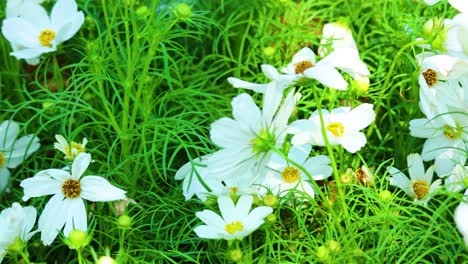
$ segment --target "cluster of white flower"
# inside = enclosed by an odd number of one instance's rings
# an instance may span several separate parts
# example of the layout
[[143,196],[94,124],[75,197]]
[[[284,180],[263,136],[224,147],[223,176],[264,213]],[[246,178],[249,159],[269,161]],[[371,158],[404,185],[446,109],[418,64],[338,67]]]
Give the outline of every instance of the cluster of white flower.
[[317,62],[315,53],[306,46],[293,56],[292,61],[279,71],[272,65],[261,65],[262,71],[271,82],[264,84],[253,83],[232,77],[227,80],[236,88],[242,88],[263,94],[263,101],[261,110],[249,94],[243,93],[235,97],[231,102],[233,118],[224,117],[211,124],[210,138],[220,149],[208,155],[194,159],[183,166],[177,172],[175,178],[183,181],[183,193],[188,201],[195,195],[204,202],[210,197],[218,197],[218,204],[222,217],[207,209],[196,214],[206,224],[195,229],[196,234],[203,238],[232,240],[241,239],[255,230],[264,222],[264,218],[273,211],[271,207],[261,205],[250,212],[253,196],[260,197],[272,194],[280,198],[291,193],[301,199],[313,199],[318,187],[315,182],[330,177],[333,171],[330,158],[324,155],[311,156],[312,146],[340,145],[349,152],[354,153],[360,150],[366,143],[366,137],[360,130],[366,128],[374,120],[375,116],[372,104],[362,104],[353,109],[349,107],[339,107],[330,111],[317,109],[308,119],[289,122],[297,102],[301,98],[301,94],[295,93],[295,86],[304,85],[303,79],[315,80],[327,87],[340,90],[347,90],[348,83],[339,70],[349,75],[357,85],[366,90],[369,85],[369,72],[366,65],[361,60],[351,32],[344,23],[332,23],[324,26],[322,44],[318,52],[322,59]]
[[[429,200],[442,185],[442,179],[447,190],[453,192],[460,192],[468,188],[468,166],[465,166],[468,152],[468,134],[467,130],[468,118],[468,102],[466,96],[468,92],[468,41],[467,37],[468,29],[468,1],[462,0],[449,0],[450,5],[460,12],[452,19],[431,18],[424,26],[423,33],[426,43],[421,46],[428,50],[417,55],[420,68],[419,77],[419,105],[425,118],[410,120],[410,134],[415,137],[426,139],[421,154],[409,154],[408,159],[408,167],[410,179],[397,169],[392,167],[388,168],[391,175],[389,179],[391,184],[402,189],[417,203],[427,205]],[[455,215],[455,220],[468,246],[468,206],[462,201]],[[425,173],[423,161],[435,161]],[[434,171],[440,179],[432,182]],[[433,5],[440,1],[426,1],[429,5]],[[417,40],[423,41],[423,37]],[[464,195],[468,195],[468,191]]]

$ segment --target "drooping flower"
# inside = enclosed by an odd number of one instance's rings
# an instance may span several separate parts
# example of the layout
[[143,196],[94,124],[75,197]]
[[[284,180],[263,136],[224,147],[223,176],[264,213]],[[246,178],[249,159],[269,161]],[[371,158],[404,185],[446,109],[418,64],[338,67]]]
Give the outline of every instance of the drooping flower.
[[468,166],[462,166],[461,164],[457,164],[454,169],[448,177],[444,181],[446,189],[452,192],[458,192],[464,190],[468,188]]
[[429,167],[425,173],[422,157],[418,154],[410,154],[407,158],[409,178],[399,170],[393,167],[386,167],[391,176],[388,179],[391,185],[395,186],[403,190],[409,197],[413,199],[416,204],[427,206],[428,202],[434,194],[441,186],[441,179],[432,182],[433,176],[433,166]]
[[49,18],[46,10],[41,5],[31,2],[25,4],[22,13],[21,17],[8,17],[3,21],[2,32],[6,39],[11,43],[13,50],[14,51],[10,54],[18,59],[24,59],[30,64],[38,64],[42,54],[52,52],[56,50],[58,45],[74,36],[84,22],[84,16],[83,12],[79,11],[75,0],[58,0],[53,7]]
[[199,237],[211,239],[240,240],[253,232],[261,226],[264,222],[265,217],[272,213],[273,209],[267,206],[260,206],[250,211],[253,203],[253,197],[249,195],[242,195],[235,205],[233,201],[229,196],[222,196],[218,198],[218,204],[221,216],[210,210],[205,210],[196,213],[196,216],[203,221],[205,225],[202,225],[195,228],[194,231]]
[[23,207],[19,204],[15,202],[11,207],[3,210],[0,214],[0,264],[7,253],[9,248],[15,243],[17,243],[24,246],[26,243],[37,231],[31,231],[36,221],[36,209],[33,207]]
[[[267,165],[271,170],[263,184],[269,188],[273,194],[278,194],[282,196],[286,195],[288,190],[294,189],[305,193],[314,198],[315,192],[312,184],[306,173],[289,162],[278,154],[274,153],[268,165]],[[292,146],[288,154],[288,158],[292,161],[302,166],[311,176],[315,181],[327,178],[331,175],[333,169],[329,166],[330,160],[327,156],[321,155],[310,158],[308,158],[311,150],[311,145],[304,145],[302,146]]]
[[86,138],[83,138],[82,143],[78,143],[74,141],[73,140],[70,144],[62,135],[55,135],[55,137],[57,141],[58,142],[54,143],[54,148],[60,151],[65,154],[65,159],[69,161],[73,161],[79,153],[86,152],[86,145],[88,142]]
[[[322,110],[322,114],[327,137],[330,145],[341,145],[349,152],[354,153],[360,150],[367,142],[365,135],[359,131],[370,125],[369,124],[375,120],[375,114],[373,110],[373,105],[365,103],[353,109],[349,107],[342,107],[334,109],[330,113],[326,110]],[[320,118],[318,109],[306,120],[298,120],[292,123],[287,133],[294,134],[292,144],[296,146],[300,145],[309,144],[320,146],[326,146],[322,133]]]
[[464,195],[465,199],[460,202],[459,206],[455,209],[454,218],[455,222],[458,229],[463,236],[466,247],[468,247],[468,220],[467,222],[468,216],[468,199],[468,190],[466,190]]
[[17,139],[19,132],[19,125],[13,121],[3,121],[0,125],[0,192],[4,191],[8,184],[10,173],[9,169],[14,169],[33,153],[40,148],[39,138],[31,134]]
[[74,229],[78,229],[83,231],[87,231],[87,217],[84,200],[95,202],[115,201],[125,198],[125,191],[113,186],[105,179],[99,176],[88,176],[82,177],[91,162],[91,155],[86,153],[80,153],[75,159],[71,166],[71,173],[67,171],[59,169],[49,169],[41,171],[31,178],[26,179],[21,182],[20,186],[24,188],[24,193],[23,200],[26,201],[32,197],[39,197],[47,195],[53,195],[45,207],[39,219],[39,229],[41,232],[41,239],[44,245],[50,245],[64,226],[64,235],[68,237],[69,232]]

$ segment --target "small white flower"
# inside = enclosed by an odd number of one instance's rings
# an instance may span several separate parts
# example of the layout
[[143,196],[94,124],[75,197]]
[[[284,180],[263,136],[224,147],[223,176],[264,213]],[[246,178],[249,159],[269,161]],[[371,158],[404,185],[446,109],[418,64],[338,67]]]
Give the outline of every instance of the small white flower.
[[328,23],[323,26],[322,33],[322,37],[318,51],[319,56],[323,57],[330,53],[334,50],[344,48],[352,48],[357,50],[357,46],[352,34],[351,30],[348,25],[342,22],[337,22],[333,23]]
[[468,166],[463,166],[459,164],[457,164],[452,172],[445,180],[445,185],[447,189],[448,190],[452,192],[458,192],[464,190],[468,188]]
[[[315,192],[308,176],[298,168],[291,164],[277,153],[274,153],[272,157],[268,165],[267,165],[272,171],[264,181],[264,185],[268,187],[273,194],[278,194],[282,196],[286,195],[288,190],[294,189],[308,194],[309,196],[314,197]],[[327,156],[321,155],[310,158],[308,158],[311,150],[311,145],[304,145],[298,147],[292,146],[288,154],[288,158],[294,162],[304,167],[314,180],[322,180],[329,177],[332,172],[332,168],[329,166],[330,160]]]
[[468,200],[466,200],[468,197],[468,190],[466,190],[464,196],[465,196],[465,200],[463,200],[455,210],[454,217],[455,222],[458,229],[463,236],[466,247],[468,247],[468,220],[467,222],[468,216]]
[[[322,110],[322,114],[327,137],[330,145],[341,145],[349,152],[354,153],[360,150],[367,142],[365,135],[360,131],[374,121],[375,115],[372,104],[363,104],[353,109],[349,107],[342,107],[334,109],[330,113],[326,110]],[[318,110],[312,114],[308,120],[298,120],[292,123],[287,133],[295,134],[292,139],[292,144],[296,146],[306,144],[310,144],[320,146],[326,146],[322,133],[321,124]]]
[[10,54],[18,59],[24,59],[31,64],[38,64],[41,54],[56,51],[58,45],[74,36],[84,22],[84,13],[78,11],[77,6],[74,0],[58,0],[52,9],[50,17],[48,15],[46,10],[41,6],[32,2],[24,5],[21,17],[8,17],[3,21],[2,32],[6,39],[11,43],[13,50],[14,51]]
[[0,125],[0,193],[4,190],[8,184],[10,173],[9,169],[15,168],[20,164],[40,147],[39,138],[31,134],[17,139],[20,127],[16,122],[10,121],[3,121]]
[[393,167],[387,167],[388,172],[392,176],[388,178],[391,185],[395,186],[403,190],[409,197],[413,199],[416,204],[420,204],[427,206],[428,202],[434,194],[441,186],[441,179],[432,182],[433,176],[433,168],[431,165],[425,173],[423,162],[421,156],[418,154],[411,154],[407,156],[408,169],[410,177],[409,178],[399,170]]
[[78,143],[73,141],[69,144],[65,138],[61,135],[55,135],[55,137],[57,141],[58,142],[54,143],[54,148],[60,151],[65,154],[65,159],[69,161],[73,161],[79,153],[81,153],[86,152],[86,145],[88,142],[86,138],[83,138],[82,143]]
[[23,180],[20,185],[24,190],[23,200],[26,201],[32,197],[39,197],[47,195],[53,195],[45,207],[39,219],[39,229],[41,232],[41,239],[44,245],[50,245],[64,226],[64,235],[68,237],[69,232],[74,229],[78,229],[83,231],[87,231],[87,217],[84,200],[95,202],[115,201],[125,198],[125,191],[113,186],[105,179],[99,176],[82,176],[88,167],[91,161],[91,155],[86,153],[80,153],[73,162],[71,168],[71,173],[67,171],[59,169],[49,169],[41,171],[33,177]]
[[194,231],[199,237],[211,239],[239,240],[250,234],[261,226],[264,222],[265,217],[272,213],[273,209],[267,206],[261,206],[250,211],[253,201],[253,197],[249,195],[244,195],[238,199],[236,206],[230,197],[222,196],[218,198],[218,204],[221,214],[221,216],[210,210],[204,210],[195,214],[201,220],[206,224],[195,228]]
[[9,246],[14,243],[16,239],[20,240],[24,243],[28,241],[37,231],[31,231],[36,221],[36,209],[33,207],[21,207],[21,205],[15,202],[11,207],[3,210],[0,214],[0,264],[4,257],[7,252]]

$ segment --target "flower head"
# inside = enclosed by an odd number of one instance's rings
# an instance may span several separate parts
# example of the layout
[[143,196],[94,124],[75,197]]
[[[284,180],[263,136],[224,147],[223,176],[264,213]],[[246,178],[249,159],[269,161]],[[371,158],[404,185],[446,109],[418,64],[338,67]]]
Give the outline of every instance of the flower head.
[[31,134],[17,139],[20,127],[16,122],[10,121],[3,121],[0,125],[0,192],[2,192],[6,187],[8,183],[10,175],[9,169],[15,168],[20,164],[40,147],[39,138]]
[[[342,107],[334,109],[330,113],[326,110],[322,110],[322,114],[327,137],[330,145],[341,145],[347,150],[352,153],[359,151],[367,142],[365,135],[360,130],[368,126],[375,118],[375,114],[373,110],[373,105],[365,103],[353,109],[346,107]],[[298,120],[292,123],[287,133],[294,134],[292,141],[293,145],[297,145],[310,144],[320,146],[326,146],[322,133],[320,117],[317,109],[308,120]]]
[[224,239],[226,240],[241,239],[250,234],[263,224],[265,217],[272,213],[273,209],[267,206],[261,206],[250,211],[253,201],[253,197],[249,195],[245,195],[240,197],[235,205],[230,197],[222,196],[218,198],[218,205],[221,212],[221,216],[210,210],[205,210],[196,213],[196,216],[203,221],[206,225],[197,226],[194,230],[197,235],[202,238],[215,239]]
[[[468,216],[468,202],[467,200],[463,200],[455,210],[454,217],[455,222],[457,227],[464,238],[465,245],[468,247],[468,220],[467,222]],[[465,199],[468,198],[468,190],[466,190],[465,193]]]
[[52,9],[50,17],[45,9],[41,5],[32,2],[25,4],[21,16],[17,17],[8,17],[3,21],[2,32],[6,39],[11,43],[13,50],[14,51],[10,54],[18,59],[24,59],[31,64],[38,64],[41,54],[51,52],[56,50],[58,45],[72,37],[79,29],[84,22],[84,14],[77,9],[77,5],[74,0],[58,0]]
[[415,203],[424,205],[426,206],[428,202],[432,197],[437,190],[441,187],[441,180],[439,179],[433,182],[432,183],[433,175],[433,169],[432,165],[425,173],[423,162],[421,156],[418,154],[410,154],[407,158],[409,174],[411,178],[409,178],[399,170],[393,167],[388,167],[387,169],[391,175],[388,179],[391,185],[398,187],[404,191],[407,195],[413,199]]
[[49,169],[41,171],[31,178],[26,179],[21,182],[20,186],[24,188],[24,193],[23,200],[26,201],[32,197],[39,197],[47,195],[53,195],[45,207],[39,219],[39,228],[41,232],[41,239],[45,245],[50,245],[64,226],[64,234],[68,237],[69,232],[74,229],[78,229],[83,231],[87,231],[87,217],[84,200],[88,200],[94,202],[100,202],[120,200],[125,198],[125,191],[113,186],[105,179],[99,176],[88,176],[82,177],[91,162],[91,155],[86,153],[80,153],[73,162],[71,166],[71,172],[59,169]]
[[86,145],[88,142],[86,138],[83,138],[82,143],[78,143],[73,141],[69,144],[65,138],[61,135],[55,135],[55,137],[57,141],[58,142],[54,143],[54,148],[60,151],[65,154],[65,159],[69,161],[73,161],[75,159],[77,155],[83,152],[86,152]]

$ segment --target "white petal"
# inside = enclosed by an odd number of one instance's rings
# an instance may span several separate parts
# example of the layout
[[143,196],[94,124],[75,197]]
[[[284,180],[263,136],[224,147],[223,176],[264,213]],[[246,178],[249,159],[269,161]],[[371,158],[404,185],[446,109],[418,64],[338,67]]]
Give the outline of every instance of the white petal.
[[235,210],[234,215],[240,219],[241,219],[248,215],[252,205],[253,201],[253,197],[250,195],[243,195],[238,199]]
[[88,167],[91,161],[91,155],[87,153],[80,153],[75,159],[73,162],[72,167],[71,174],[73,179],[77,180],[81,177]]
[[467,222],[468,216],[468,203],[464,201],[463,200],[455,210],[454,217],[455,222],[458,229],[463,236],[464,238],[465,244],[468,248],[468,220]]
[[66,217],[66,208],[64,208],[64,197],[61,193],[53,196],[48,202],[44,208],[42,213],[39,219],[39,228],[41,231],[41,239],[44,245],[48,246],[52,243],[60,231],[63,227],[65,223]]
[[308,47],[304,47],[293,56],[292,61],[293,64],[297,64],[297,63],[305,61],[309,61],[315,64],[315,53],[309,48]]
[[231,222],[236,219],[234,219],[235,215],[234,216],[235,208],[234,204],[231,198],[227,196],[222,196],[218,198],[218,204],[222,217],[223,218],[225,222]]
[[450,150],[449,146],[450,147],[453,143],[453,140],[449,139],[443,135],[439,135],[439,136],[428,138],[425,142],[423,146],[422,154],[421,155],[424,161],[427,161],[432,160],[439,156],[443,153]]
[[70,231],[76,229],[87,232],[87,216],[84,201],[80,198],[76,198],[74,199],[67,199],[63,202],[67,212],[66,215],[66,220],[64,230],[64,234],[67,238]]
[[12,121],[3,121],[0,125],[0,150],[5,151],[10,150],[11,144],[13,143],[17,136],[19,132],[19,126],[16,122]]
[[366,144],[367,140],[365,136],[362,132],[350,132],[352,133],[347,133],[340,138],[339,139],[340,142],[344,149],[345,149],[351,153],[354,153],[358,151]]
[[292,146],[289,151],[288,155],[288,159],[289,158],[295,162],[302,165],[308,157],[310,153],[312,146],[309,144],[305,145],[299,146]]
[[22,137],[14,142],[11,152],[7,156],[7,166],[10,168],[16,168],[20,164],[28,157],[33,153],[38,150],[40,146],[38,138],[33,135],[28,135]]
[[347,90],[348,84],[336,69],[330,66],[317,64],[317,65],[308,69],[304,71],[304,76],[309,77],[307,78],[315,79],[324,85],[338,90]]
[[10,173],[7,167],[2,167],[4,168],[0,168],[0,193],[4,191],[8,185],[10,176]]
[[365,103],[358,106],[350,111],[348,117],[349,118],[346,123],[350,125],[351,126],[353,130],[358,130],[358,131],[367,127],[374,121],[375,117],[375,113],[373,109],[373,105]]
[[247,130],[240,127],[238,122],[230,118],[225,117],[218,120],[211,124],[210,137],[214,144],[223,148],[236,147],[244,146],[246,144],[250,144],[250,140],[255,136],[252,132],[247,132]]
[[349,74],[353,77],[357,75],[365,76],[369,76],[370,74],[366,64],[359,58],[359,54],[357,49],[351,48],[341,48],[337,49],[319,62],[325,64],[334,68],[337,68]]
[[200,212],[195,213],[197,214],[195,215],[206,224],[212,228],[223,229],[224,229],[225,225],[225,221],[217,214],[210,210],[204,210]]
[[397,169],[393,167],[387,167],[387,169],[391,177],[388,178],[390,185],[396,186],[397,187],[403,190],[406,194],[412,198],[416,197],[412,188],[411,182],[406,175],[405,175],[400,171]]
[[410,128],[409,126],[411,136],[422,138],[426,138],[433,137],[439,135],[440,135],[441,131],[434,128],[431,124],[429,120],[425,118],[421,119],[414,119],[409,122]]
[[468,2],[465,0],[448,0],[448,1],[452,7],[453,7],[462,13],[468,14]]
[[38,37],[40,33],[40,29],[35,25],[24,19],[20,18],[8,18],[3,21],[2,30],[3,35],[12,43],[19,45],[26,48],[37,48],[41,47],[41,46],[38,40]]
[[81,184],[81,194],[80,196],[84,199],[95,202],[99,201],[103,202],[108,201],[113,201],[123,199],[125,198],[125,191],[112,185],[105,179],[101,177],[97,176],[87,176],[82,178],[80,182]]
[[24,221],[23,228],[21,232],[20,236],[23,241],[28,241],[35,232],[30,233],[35,224],[37,217],[37,212],[35,208],[30,206],[27,207],[23,207],[24,217]]
[[259,108],[255,103],[250,95],[246,94],[241,94],[232,99],[231,105],[232,103],[232,113],[235,120],[239,122],[240,126],[244,128],[248,131],[259,131],[261,124],[260,125],[261,112]]
[[237,78],[231,77],[230,77],[226,80],[235,88],[242,88],[252,90],[259,93],[264,93],[266,89],[267,85],[268,84],[258,84],[245,81]]
[[38,172],[34,177],[28,178],[24,180],[20,183],[20,186],[23,187],[24,191],[23,201],[27,201],[30,197],[39,197],[52,194],[61,193],[61,187],[64,181],[70,178],[69,173],[65,171],[56,169],[49,169]]
[[429,183],[433,180],[430,180],[426,179],[425,174],[423,162],[421,156],[418,154],[416,154],[412,153],[414,154],[409,154],[407,157],[407,161],[409,173],[411,180],[415,181],[418,180],[424,180]]
[[215,229],[214,229],[210,226],[205,225],[201,225],[194,228],[194,232],[196,233],[198,237],[202,238],[213,239],[220,239],[224,237],[219,233],[219,231]]
[[60,28],[56,28],[57,34],[55,39],[54,40],[55,45],[58,45],[63,42],[68,40],[74,36],[78,31],[81,27],[85,20],[84,15],[81,11],[77,13],[73,14],[66,24],[62,24]]

